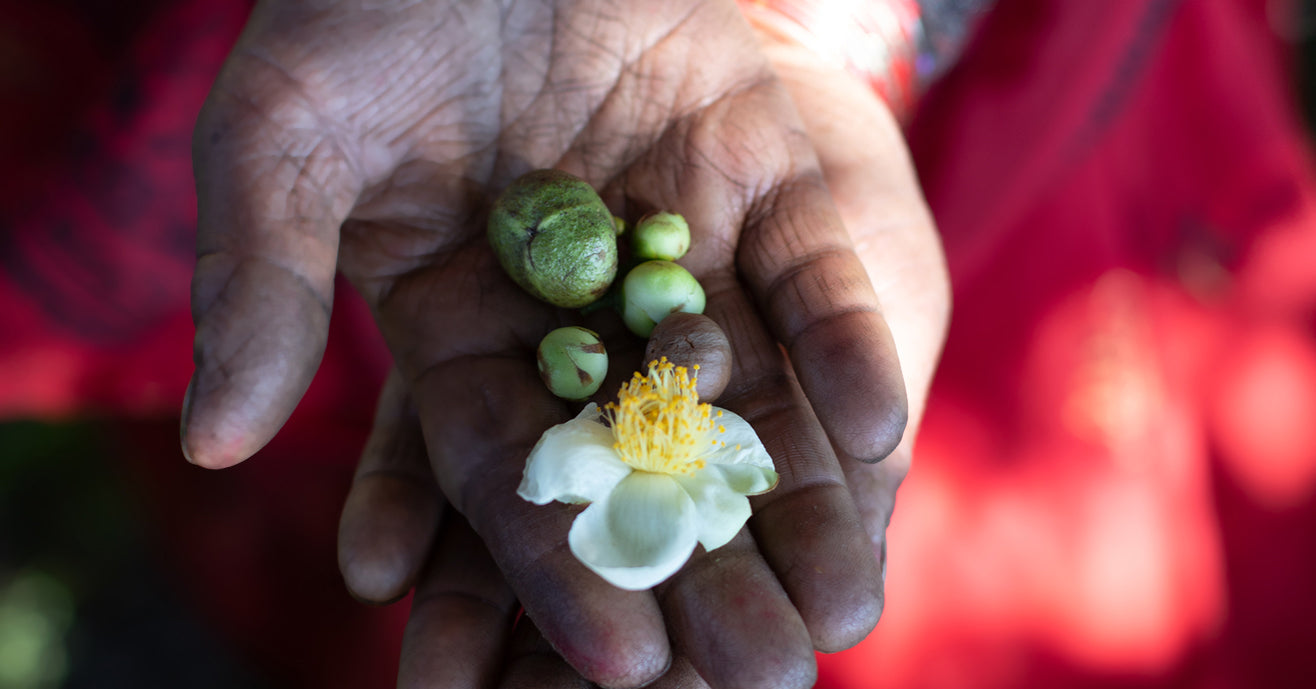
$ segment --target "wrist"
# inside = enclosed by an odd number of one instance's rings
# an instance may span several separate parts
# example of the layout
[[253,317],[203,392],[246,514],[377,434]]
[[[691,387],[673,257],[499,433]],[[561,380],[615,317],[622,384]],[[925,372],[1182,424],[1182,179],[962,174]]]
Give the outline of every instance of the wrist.
[[905,121],[912,112],[918,96],[920,81],[918,58],[923,29],[919,4],[914,0],[736,0],[743,14],[763,41],[805,50],[815,62],[850,73],[880,97],[900,120]]

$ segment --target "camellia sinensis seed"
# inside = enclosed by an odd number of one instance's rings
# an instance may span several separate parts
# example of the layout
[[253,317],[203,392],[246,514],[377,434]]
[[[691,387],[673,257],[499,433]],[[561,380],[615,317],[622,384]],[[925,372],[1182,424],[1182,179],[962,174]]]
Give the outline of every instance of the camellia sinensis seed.
[[655,327],[649,338],[645,353],[644,362],[665,359],[696,373],[696,391],[701,401],[714,403],[729,383],[732,365],[732,352],[728,338],[715,321],[704,315],[681,312],[669,315]]
[[531,172],[515,180],[498,198],[491,209],[488,225],[489,240],[504,270],[521,287],[536,298],[564,308],[578,308],[590,304],[607,292],[619,269],[614,217],[589,183],[564,172],[550,169]]
[[698,281],[683,267],[670,261],[656,260],[642,263],[631,269],[622,283],[623,320],[629,329],[638,336],[648,338],[655,326],[670,314],[679,312],[702,313],[705,306],[705,293]]
[[586,399],[597,391],[605,378],[608,367],[608,355],[597,333],[582,327],[569,326],[553,330],[542,339],[537,351],[538,370],[545,384],[554,395],[569,400],[577,401]]
[[674,261],[684,256],[690,247],[691,237],[689,227],[682,215],[664,211],[647,215],[640,219],[632,233],[631,242],[632,252],[636,258]]

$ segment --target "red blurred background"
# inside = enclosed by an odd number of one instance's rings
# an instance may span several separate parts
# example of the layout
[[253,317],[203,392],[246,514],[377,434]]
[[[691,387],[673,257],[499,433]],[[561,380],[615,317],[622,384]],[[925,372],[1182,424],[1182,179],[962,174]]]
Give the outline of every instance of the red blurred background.
[[[927,94],[910,129],[911,146],[947,249],[957,304],[947,349],[889,537],[888,609],[876,632],[858,649],[820,659],[820,685],[837,689],[976,687],[1313,687],[1316,678],[1316,175],[1299,99],[1315,13],[1298,3],[1260,0],[1000,0],[957,66]],[[113,3],[106,0],[0,1],[0,228],[0,414],[14,422],[0,428],[0,612],[24,609],[64,616],[47,643],[62,660],[50,686],[205,686],[197,667],[233,686],[391,686],[405,604],[377,610],[351,602],[338,580],[333,549],[337,516],[387,358],[361,303],[340,289],[329,351],[312,391],[283,434],[256,460],[219,474],[191,468],[177,454],[176,414],[191,366],[187,300],[195,211],[188,146],[195,113],[250,7],[246,0]],[[96,520],[123,525],[104,540],[133,546],[95,555],[74,533]],[[114,577],[87,575],[88,562],[117,573]],[[10,637],[0,623],[0,659]]]

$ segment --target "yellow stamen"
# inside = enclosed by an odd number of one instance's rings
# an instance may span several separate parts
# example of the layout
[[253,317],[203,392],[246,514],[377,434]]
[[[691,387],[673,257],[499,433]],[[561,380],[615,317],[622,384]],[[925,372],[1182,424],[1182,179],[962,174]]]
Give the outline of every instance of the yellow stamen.
[[692,378],[685,367],[676,366],[664,358],[649,363],[647,376],[637,373],[620,389],[618,402],[605,405],[604,414],[610,423],[619,457],[634,469],[657,473],[691,475],[706,465],[702,457],[713,446],[720,446],[714,435],[726,429],[715,422],[710,405],[699,403],[696,391],[697,374]]

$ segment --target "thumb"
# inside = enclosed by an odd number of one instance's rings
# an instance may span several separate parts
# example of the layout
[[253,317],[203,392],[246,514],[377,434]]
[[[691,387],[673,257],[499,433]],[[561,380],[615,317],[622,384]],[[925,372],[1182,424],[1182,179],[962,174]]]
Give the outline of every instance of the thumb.
[[316,118],[288,96],[288,89],[256,89],[253,80],[228,80],[244,82],[243,91],[235,94],[216,88],[197,122],[193,153],[198,195],[197,264],[192,286],[195,370],[183,409],[181,444],[189,461],[212,469],[239,463],[265,445],[282,426],[308,386],[323,354],[331,308],[340,226],[355,202],[361,184],[338,147],[316,128]]

